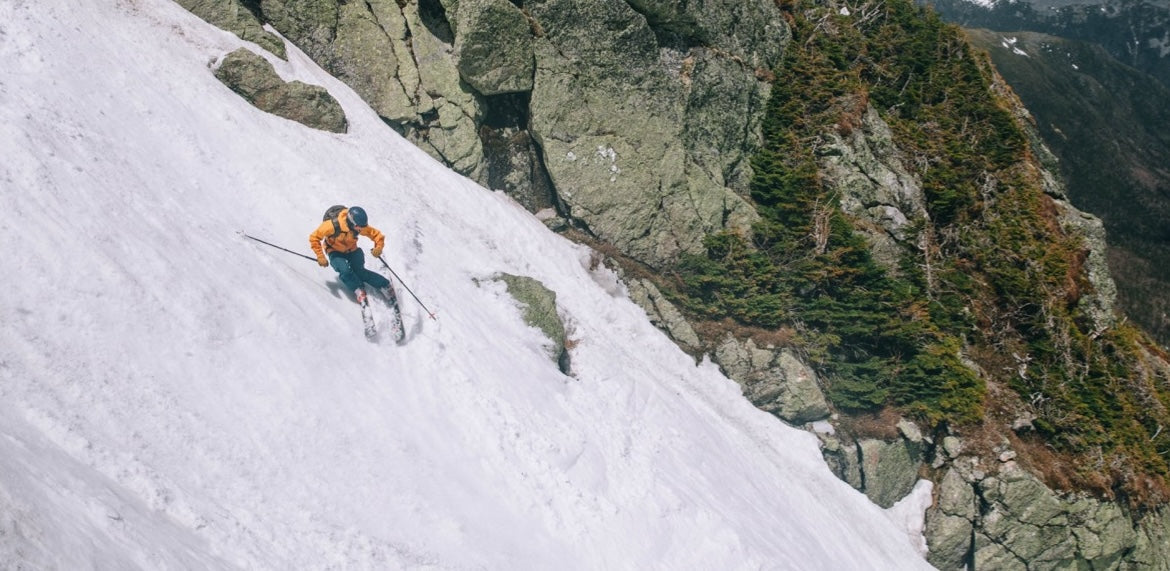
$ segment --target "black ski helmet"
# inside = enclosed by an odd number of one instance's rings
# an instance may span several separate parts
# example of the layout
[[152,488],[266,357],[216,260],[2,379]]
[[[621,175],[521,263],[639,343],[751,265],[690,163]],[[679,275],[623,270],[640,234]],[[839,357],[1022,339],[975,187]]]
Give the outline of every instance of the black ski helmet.
[[357,226],[364,227],[368,225],[368,218],[364,209],[358,206],[351,206],[348,211],[348,217],[351,226]]

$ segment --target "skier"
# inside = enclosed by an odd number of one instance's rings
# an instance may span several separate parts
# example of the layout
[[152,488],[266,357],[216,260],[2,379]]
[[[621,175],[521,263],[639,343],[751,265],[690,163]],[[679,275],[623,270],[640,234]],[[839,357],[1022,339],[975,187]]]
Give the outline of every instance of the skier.
[[364,235],[375,242],[371,254],[376,258],[380,257],[384,247],[385,237],[380,231],[369,225],[366,212],[359,205],[347,208],[342,207],[336,212],[337,206],[326,213],[325,219],[317,229],[310,234],[310,244],[320,266],[325,267],[331,265],[338,273],[343,284],[352,291],[359,304],[365,305],[366,297],[363,282],[372,286],[386,299],[394,299],[388,278],[364,268],[364,253],[358,246],[358,237]]

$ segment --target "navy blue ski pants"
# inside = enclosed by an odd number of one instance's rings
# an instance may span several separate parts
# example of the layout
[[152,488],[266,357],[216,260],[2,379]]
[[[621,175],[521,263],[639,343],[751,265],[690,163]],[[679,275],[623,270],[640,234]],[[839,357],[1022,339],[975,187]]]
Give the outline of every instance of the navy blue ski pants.
[[332,268],[338,272],[341,282],[352,292],[359,288],[365,282],[377,289],[388,287],[390,283],[388,279],[383,276],[364,267],[364,252],[360,248],[348,253],[344,253],[336,251],[330,252],[328,256]]

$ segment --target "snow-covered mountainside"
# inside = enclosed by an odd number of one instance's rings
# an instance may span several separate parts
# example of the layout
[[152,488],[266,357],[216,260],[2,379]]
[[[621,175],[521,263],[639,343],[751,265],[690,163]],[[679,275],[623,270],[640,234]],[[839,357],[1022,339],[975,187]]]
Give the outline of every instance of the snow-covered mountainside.
[[[0,313],[0,567],[26,569],[927,569],[915,546],[922,505],[903,505],[884,512],[828,472],[813,438],[752,407],[714,365],[692,361],[648,323],[613,275],[593,264],[592,252],[558,237],[509,199],[454,175],[392,132],[358,97],[295,51],[275,65],[282,76],[324,86],[343,104],[351,124],[348,134],[326,134],[256,110],[213,78],[209,64],[242,44],[167,0],[60,2],[0,1],[0,245],[6,254]],[[409,331],[405,346],[365,341],[356,305],[342,294],[332,269],[241,237],[239,230],[303,253],[322,210],[336,202],[362,205],[389,239],[384,258],[439,318],[432,321],[398,283]],[[495,276],[499,271],[533,277],[552,289],[571,332],[573,376],[564,376]],[[914,499],[929,502],[928,485]]]

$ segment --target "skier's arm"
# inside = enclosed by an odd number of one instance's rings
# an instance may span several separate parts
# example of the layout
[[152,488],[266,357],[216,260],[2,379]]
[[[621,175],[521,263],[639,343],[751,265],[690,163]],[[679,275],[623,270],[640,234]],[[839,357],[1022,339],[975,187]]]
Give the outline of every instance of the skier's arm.
[[379,257],[384,247],[385,239],[384,235],[377,229],[371,226],[366,226],[360,233],[374,241],[374,247],[371,252],[375,257]]
[[318,259],[324,257],[322,242],[330,233],[332,229],[331,223],[323,223],[314,231],[309,236],[310,247]]

